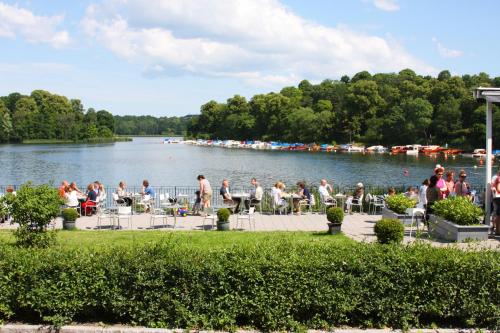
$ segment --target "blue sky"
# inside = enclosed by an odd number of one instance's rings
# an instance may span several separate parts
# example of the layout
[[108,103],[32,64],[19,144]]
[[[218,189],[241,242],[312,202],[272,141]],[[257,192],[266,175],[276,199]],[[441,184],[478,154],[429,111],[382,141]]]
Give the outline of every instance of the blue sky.
[[321,0],[217,0],[158,0],[152,1],[126,0],[65,1],[61,0],[13,1],[0,0],[0,96],[13,92],[29,93],[36,88],[82,100],[85,106],[108,110],[114,114],[147,114],[167,116],[199,113],[199,106],[212,99],[223,101],[235,94],[246,96],[278,90],[287,85],[296,85],[304,78],[317,83],[326,78],[337,79],[344,74],[351,75],[363,69],[372,72],[396,72],[404,68],[413,68],[417,73],[436,75],[441,69],[448,69],[454,74],[474,74],[484,71],[493,77],[500,76],[498,33],[499,1],[437,1],[359,0],[343,1]]

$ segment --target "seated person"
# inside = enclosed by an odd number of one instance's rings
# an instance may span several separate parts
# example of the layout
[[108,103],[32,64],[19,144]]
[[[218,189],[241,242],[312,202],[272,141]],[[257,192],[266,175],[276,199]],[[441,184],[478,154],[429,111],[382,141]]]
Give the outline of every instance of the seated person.
[[309,205],[311,202],[311,195],[309,190],[305,187],[305,183],[303,182],[299,182],[298,184],[297,182],[298,188],[298,189],[297,193],[300,198],[296,200],[295,199],[293,200],[295,211],[299,214],[301,213],[300,208],[301,204],[304,205]]
[[124,181],[120,181],[119,185],[116,191],[117,194],[119,199],[117,201],[118,204],[124,204],[127,206],[131,206],[132,204],[132,200],[128,194],[126,190],[126,185]]
[[261,202],[263,195],[263,190],[262,188],[257,181],[256,178],[252,178],[251,181],[253,188],[251,189],[249,198],[245,201],[245,206],[247,210],[251,207],[253,207]]
[[92,183],[87,186],[87,197],[86,201],[81,204],[82,209],[82,213],[83,211],[85,215],[90,215],[93,213],[97,203],[97,194],[95,191],[94,187],[94,183]]
[[404,193],[404,197],[405,196],[410,199],[415,200],[417,202],[419,198],[418,193],[416,193],[415,188],[411,186],[410,186],[407,191],[407,192]]
[[71,182],[70,186],[72,189],[72,190],[77,192],[77,194],[84,195],[83,191],[80,190],[77,186],[76,182]]
[[346,201],[346,202],[347,209],[350,213],[352,204],[359,204],[361,203],[364,196],[364,186],[361,182],[356,185],[356,187],[355,191],[353,195],[354,196],[349,196]]
[[241,199],[233,199],[229,191],[229,182],[227,179],[223,179],[222,185],[220,189],[220,195],[222,196],[224,204],[229,206],[234,206],[234,208],[232,207],[230,209],[233,213],[238,212],[241,201]]
[[287,204],[285,199],[284,198],[284,191],[285,187],[283,183],[281,182],[277,182],[272,189],[271,192],[273,199],[273,204],[276,210],[277,209],[281,209],[286,208]]
[[335,203],[335,199],[332,196],[333,190],[331,185],[327,183],[326,179],[322,179],[320,182],[320,186],[319,186],[318,190],[321,196],[322,202],[326,202]]
[[143,180],[143,189],[141,195],[142,193],[143,198],[142,203],[145,207],[146,212],[149,212],[151,209],[151,202],[155,197],[155,192],[153,188],[150,185],[148,180]]
[[394,188],[395,187],[390,187],[388,190],[388,192],[386,196],[392,196],[396,194],[396,192]]
[[79,202],[77,194],[76,190],[75,192],[69,185],[67,186],[66,187],[64,197],[66,206],[73,208],[75,208],[79,206]]
[[60,187],[59,186],[58,193],[61,198],[64,198],[66,193],[66,187],[68,186],[68,182],[65,180],[63,180]]
[[98,196],[97,201],[99,202],[103,202],[105,201],[107,197],[104,186],[102,183],[99,183],[98,190]]

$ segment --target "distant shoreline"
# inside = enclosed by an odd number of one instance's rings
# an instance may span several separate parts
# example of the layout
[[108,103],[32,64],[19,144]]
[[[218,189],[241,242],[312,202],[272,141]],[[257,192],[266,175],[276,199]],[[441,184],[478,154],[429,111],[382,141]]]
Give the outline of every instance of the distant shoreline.
[[97,138],[82,140],[71,140],[49,139],[38,139],[24,140],[17,144],[70,144],[93,143],[103,143],[124,142],[128,142],[133,141],[133,137],[118,136],[110,138]]

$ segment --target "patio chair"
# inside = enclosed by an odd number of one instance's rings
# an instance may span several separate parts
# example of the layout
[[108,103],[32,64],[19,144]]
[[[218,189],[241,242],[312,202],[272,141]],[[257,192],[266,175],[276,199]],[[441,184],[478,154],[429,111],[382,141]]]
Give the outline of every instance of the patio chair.
[[349,213],[352,213],[352,208],[354,207],[358,207],[360,213],[363,213],[363,206],[364,194],[358,198],[357,202],[353,202],[353,201],[349,203],[349,205],[348,209]]
[[299,203],[300,212],[301,210],[302,212],[302,207],[307,207],[307,211],[308,209],[309,213],[312,213],[312,209],[315,203],[315,199],[314,194],[311,193],[310,196],[310,201],[305,200],[301,200]]
[[117,193],[112,193],[113,203],[116,206],[126,206],[125,202],[122,199],[121,201]]
[[[237,215],[236,225],[236,229],[240,226],[242,230],[243,228],[243,223],[244,221],[248,221],[249,230],[253,229],[252,228],[252,220],[253,222],[253,228],[255,232],[255,215],[254,217],[255,211],[255,206],[249,208],[249,210],[246,210]],[[241,220],[241,225],[240,223]]]
[[336,199],[332,198],[326,198],[322,195],[320,193],[321,206],[323,213],[327,214],[326,213],[327,209],[331,207],[336,207],[337,205],[337,203]]
[[205,229],[205,221],[211,221],[211,227],[213,230],[217,220],[217,209],[213,207],[209,207],[208,210],[203,218],[202,223],[202,227],[204,231]]
[[109,220],[110,225],[114,228],[114,224],[115,216],[109,209],[101,209],[97,214],[97,229],[102,229],[102,222],[105,220]]
[[122,220],[126,220],[129,228],[130,230],[132,227],[132,210],[130,206],[119,206],[117,210],[117,214],[115,216],[119,228],[121,227],[120,222]]
[[380,197],[375,195],[367,194],[366,197],[366,199],[368,203],[368,214],[376,214],[378,208],[382,209],[385,205],[384,199]]
[[425,219],[425,209],[421,208],[407,208],[405,212],[406,215],[411,216],[411,220],[409,237],[411,238],[412,231],[413,229],[413,224],[415,220],[416,222],[416,229],[417,231],[419,227],[418,218],[417,216],[420,215]]
[[161,208],[154,208],[150,217],[150,227],[153,228],[154,228],[156,220],[159,220],[164,223],[161,225],[167,225],[167,215],[165,210]]

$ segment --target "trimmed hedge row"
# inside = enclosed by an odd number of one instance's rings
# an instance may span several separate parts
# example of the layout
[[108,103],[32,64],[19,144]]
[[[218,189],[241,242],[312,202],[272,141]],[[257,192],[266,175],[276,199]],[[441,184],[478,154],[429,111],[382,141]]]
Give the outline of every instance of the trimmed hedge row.
[[494,251],[465,252],[452,249],[439,249],[422,246],[340,245],[325,243],[300,244],[287,241],[263,242],[252,245],[238,245],[222,250],[194,249],[182,244],[145,245],[137,248],[111,247],[104,250],[79,249],[73,250],[56,248],[43,250],[21,249],[0,244],[0,320],[15,320],[60,325],[69,321],[119,323],[157,327],[228,329],[244,326],[268,330],[294,330],[302,328],[327,328],[344,325],[368,327],[422,327],[431,325],[458,327],[496,327],[500,314],[500,256]]

